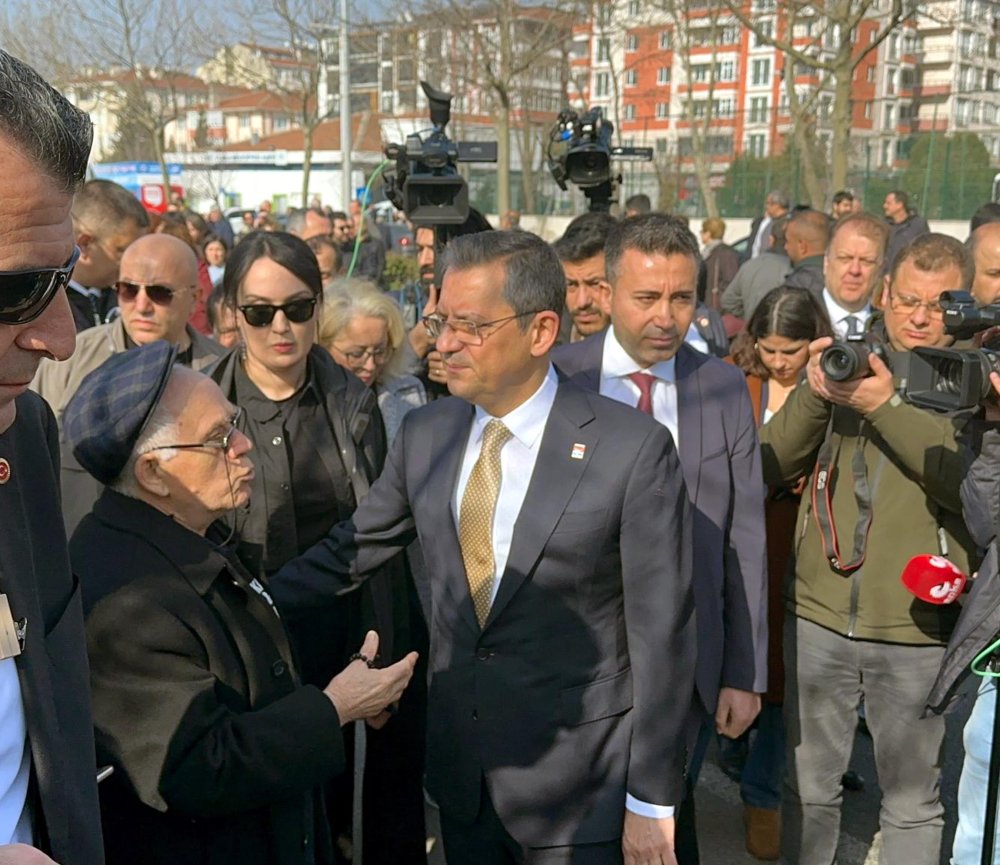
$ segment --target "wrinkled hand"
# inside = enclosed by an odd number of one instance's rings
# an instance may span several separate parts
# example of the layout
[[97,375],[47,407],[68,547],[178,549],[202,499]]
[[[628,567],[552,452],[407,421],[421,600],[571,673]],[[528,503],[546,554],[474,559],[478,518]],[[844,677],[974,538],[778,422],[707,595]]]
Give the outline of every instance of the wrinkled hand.
[[[354,660],[340,673],[332,679],[324,691],[333,703],[342,725],[355,720],[366,719],[376,728],[383,726],[390,716],[387,708],[399,700],[412,676],[418,656],[413,651],[394,665],[381,669],[369,668],[363,660]],[[370,659],[374,659],[378,651],[379,640],[376,632],[369,630],[359,653]]]
[[426,357],[433,347],[434,343],[427,331],[422,319],[435,311],[438,300],[438,290],[436,286],[430,285],[427,300],[421,314],[421,318],[411,330],[408,335],[409,342],[417,357],[422,358]]
[[54,861],[38,849],[22,844],[13,844],[11,845],[0,845],[0,865],[57,865]]
[[824,349],[833,343],[833,338],[826,337],[810,342],[807,370],[807,379],[812,390],[816,395],[829,402],[848,407],[862,414],[869,414],[891,399],[895,392],[895,388],[891,371],[877,355],[869,354],[869,364],[872,371],[872,376],[845,382],[837,382],[829,380],[820,367],[820,358]]
[[428,378],[432,381],[443,385],[447,385],[447,375],[445,370],[444,359],[440,352],[434,350],[429,353],[427,357],[427,362]]
[[659,819],[641,816],[626,810],[623,830],[622,845],[625,865],[677,865],[674,850],[675,822],[673,817]]
[[724,687],[720,689],[715,717],[717,733],[733,739],[737,738],[747,730],[759,713],[761,708],[761,696],[756,693],[729,687]]

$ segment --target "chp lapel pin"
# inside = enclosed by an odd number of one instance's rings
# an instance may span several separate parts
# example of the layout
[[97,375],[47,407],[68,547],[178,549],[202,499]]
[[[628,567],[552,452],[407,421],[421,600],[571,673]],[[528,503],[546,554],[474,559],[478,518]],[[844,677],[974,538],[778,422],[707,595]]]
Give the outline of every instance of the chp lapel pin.
[[11,474],[11,467],[9,461],[3,458],[0,458],[0,485],[4,485],[10,480]]
[[581,460],[583,459],[586,451],[586,446],[581,443],[574,443],[571,452],[571,459]]

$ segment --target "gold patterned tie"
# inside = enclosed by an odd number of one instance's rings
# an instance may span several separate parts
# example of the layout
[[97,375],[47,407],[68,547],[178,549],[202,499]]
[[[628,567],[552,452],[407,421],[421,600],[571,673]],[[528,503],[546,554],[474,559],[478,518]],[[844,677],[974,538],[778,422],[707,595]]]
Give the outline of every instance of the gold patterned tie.
[[492,526],[501,483],[501,450],[512,434],[500,420],[491,419],[484,430],[481,452],[470,475],[461,503],[459,521],[459,539],[468,582],[478,622],[482,628],[491,606],[495,562],[493,553]]

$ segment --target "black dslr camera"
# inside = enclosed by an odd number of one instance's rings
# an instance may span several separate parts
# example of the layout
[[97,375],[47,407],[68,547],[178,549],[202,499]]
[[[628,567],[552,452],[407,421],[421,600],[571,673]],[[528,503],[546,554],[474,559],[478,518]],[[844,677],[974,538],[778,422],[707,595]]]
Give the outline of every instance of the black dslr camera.
[[432,226],[464,223],[469,216],[468,185],[458,171],[457,162],[497,162],[497,146],[495,142],[453,142],[444,132],[450,118],[452,96],[434,88],[424,80],[421,86],[430,103],[430,117],[433,128],[429,136],[423,138],[418,134],[408,135],[405,145],[391,144],[385,148],[386,157],[395,161],[395,168],[386,175],[386,197],[403,212],[414,226]]
[[[989,378],[990,372],[1000,372],[1000,354],[997,350],[997,336],[986,335],[983,348],[957,349],[917,348],[913,350],[904,394],[911,403],[923,407],[947,411],[955,411],[971,409],[996,398]],[[968,339],[984,331],[1000,326],[1000,305],[977,306],[971,294],[963,292],[942,292],[939,300],[943,308],[946,332],[958,339]]]
[[822,352],[820,360],[820,367],[828,379],[838,382],[844,382],[866,377],[872,374],[869,362],[869,354],[875,354],[891,368],[893,352],[875,334],[867,333],[849,336],[844,340],[835,342]]
[[565,191],[567,180],[581,188],[588,199],[591,211],[608,211],[615,198],[615,191],[622,177],[612,171],[611,159],[629,161],[652,161],[653,148],[621,147],[612,146],[613,124],[604,118],[601,107],[593,107],[582,115],[568,108],[559,113],[556,123],[551,130],[547,150],[548,165],[553,178],[561,189]]

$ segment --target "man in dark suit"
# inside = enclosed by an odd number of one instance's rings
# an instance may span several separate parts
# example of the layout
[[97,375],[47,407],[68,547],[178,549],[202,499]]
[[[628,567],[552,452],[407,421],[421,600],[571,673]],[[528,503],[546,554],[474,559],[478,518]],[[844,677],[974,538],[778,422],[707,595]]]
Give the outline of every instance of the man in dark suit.
[[427,788],[440,807],[446,857],[452,863],[622,863],[673,862],[673,807],[683,795],[683,728],[692,693],[693,641],[689,505],[677,456],[666,431],[646,417],[559,379],[549,360],[565,298],[565,279],[556,254],[541,240],[526,232],[491,232],[453,239],[446,250],[441,302],[426,322],[443,357],[452,396],[406,415],[384,471],[350,521],[270,580],[279,604],[308,604],[371,571],[419,537],[424,548],[432,595],[427,768]]
[[7,865],[100,865],[103,861],[80,592],[70,570],[59,506],[58,434],[51,410],[26,388],[42,357],[64,359],[73,353],[75,328],[65,289],[77,257],[69,215],[74,193],[84,179],[93,131],[88,116],[74,108],[27,66],[0,49],[0,186],[5,200],[0,212],[0,525],[0,758],[0,860]]
[[[604,333],[556,351],[552,360],[577,384],[640,409],[669,429],[677,448],[694,511],[694,593],[698,620],[697,701],[693,708],[688,773],[691,782],[697,777],[713,714],[717,731],[733,738],[743,733],[760,709],[760,693],[766,689],[766,571],[761,464],[754,417],[743,374],[738,368],[693,350],[683,339],[694,318],[699,257],[697,242],[684,223],[669,215],[654,213],[623,221],[610,232],[605,252],[611,293],[611,328]],[[679,839],[678,854],[690,862],[698,855],[692,827],[691,836]],[[696,846],[686,854],[682,840]]]

